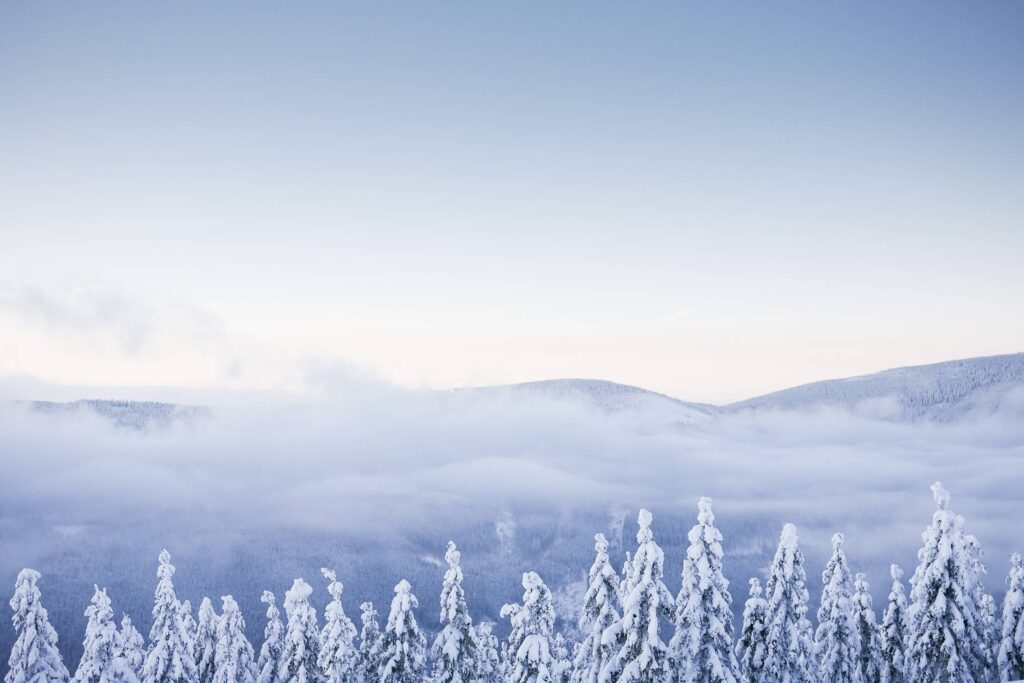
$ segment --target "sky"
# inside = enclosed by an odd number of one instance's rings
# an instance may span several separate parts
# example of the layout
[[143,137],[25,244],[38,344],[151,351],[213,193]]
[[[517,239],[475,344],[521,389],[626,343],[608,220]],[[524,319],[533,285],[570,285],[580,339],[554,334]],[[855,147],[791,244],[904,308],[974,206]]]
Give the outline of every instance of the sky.
[[0,378],[79,386],[185,387],[245,391],[302,390],[314,368],[371,376],[406,387],[440,388],[564,377],[593,377],[635,384],[691,400],[726,402],[809,381],[904,365],[1024,350],[1024,79],[1024,5],[1015,2],[951,3],[449,3],[5,3],[0,6]]

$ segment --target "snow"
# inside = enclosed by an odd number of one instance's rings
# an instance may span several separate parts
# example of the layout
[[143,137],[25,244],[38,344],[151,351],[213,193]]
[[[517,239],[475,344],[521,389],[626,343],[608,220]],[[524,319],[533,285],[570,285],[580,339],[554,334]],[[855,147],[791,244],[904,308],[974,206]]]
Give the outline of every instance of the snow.
[[1024,387],[1024,353],[966,359],[934,364],[893,369],[854,378],[819,381],[749,399],[723,407],[726,412],[753,410],[793,411],[823,408],[839,408],[867,417],[873,417],[900,422],[954,422],[984,415],[1003,414],[1014,416],[1024,416],[1024,403],[1021,399],[1021,391]]

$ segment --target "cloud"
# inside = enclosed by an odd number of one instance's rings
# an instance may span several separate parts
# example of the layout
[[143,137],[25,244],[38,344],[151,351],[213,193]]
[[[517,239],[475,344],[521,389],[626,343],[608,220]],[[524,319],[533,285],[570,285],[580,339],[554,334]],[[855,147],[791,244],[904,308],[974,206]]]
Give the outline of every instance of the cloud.
[[23,324],[40,327],[48,333],[72,337],[79,341],[86,340],[98,344],[113,342],[121,352],[134,355],[139,353],[152,338],[156,314],[119,290],[101,286],[85,287],[59,293],[32,286],[7,286],[0,286],[0,310],[12,315]]
[[[603,531],[617,542],[615,564],[632,544],[638,507],[654,510],[656,537],[666,550],[668,582],[673,585],[698,496],[712,496],[717,520],[725,533],[727,575],[739,587],[767,563],[783,521],[797,522],[812,577],[827,553],[830,534],[845,531],[852,563],[872,577],[877,599],[884,599],[888,564],[895,561],[910,569],[933,506],[928,486],[939,478],[952,490],[954,506],[987,550],[990,589],[998,593],[1011,551],[1021,549],[1018,511],[1024,501],[1024,423],[996,417],[951,424],[899,424],[835,410],[800,412],[742,412],[705,423],[657,429],[574,402],[506,392],[422,392],[401,390],[343,368],[317,369],[326,388],[317,401],[217,407],[211,417],[145,433],[118,430],[94,415],[43,415],[16,404],[0,404],[0,462],[6,477],[0,502],[0,577],[12,577],[20,566],[36,565],[73,589],[70,573],[87,588],[105,566],[145,624],[150,559],[157,545],[169,545],[188,565],[175,578],[199,574],[208,590],[233,591],[254,615],[261,587],[309,573],[329,561],[338,567],[354,597],[384,599],[397,577],[413,578],[428,615],[436,567],[421,558],[437,555],[451,537],[463,547],[469,592],[481,617],[494,618],[500,603],[518,598],[517,574],[536,568],[557,592],[569,596],[592,557],[593,533]],[[78,601],[63,597],[67,620],[81,616]]]
[[[656,432],[634,430],[631,423],[568,401],[501,394],[410,392],[366,379],[325,373],[334,380],[325,403],[218,409],[212,418],[145,435],[117,431],[97,417],[52,417],[7,405],[0,414],[3,464],[9,483],[4,506],[14,515],[44,510],[75,517],[79,509],[143,514],[151,507],[207,509],[244,519],[301,525],[310,506],[324,513],[315,525],[338,526],[357,524],[363,514],[386,526],[394,516],[396,525],[443,507],[465,512],[498,510],[507,503],[596,509],[619,528],[627,510],[642,505],[675,509],[685,515],[700,494],[714,497],[721,516],[771,514],[830,528],[857,526],[876,534],[903,523],[926,521],[930,502],[926,489],[934,479],[946,479],[963,507],[992,529],[1003,529],[1001,504],[1019,503],[1024,485],[1024,424],[996,419],[949,425],[890,423],[840,411],[741,413],[706,423]],[[97,499],[95,491],[115,486],[116,500]]]

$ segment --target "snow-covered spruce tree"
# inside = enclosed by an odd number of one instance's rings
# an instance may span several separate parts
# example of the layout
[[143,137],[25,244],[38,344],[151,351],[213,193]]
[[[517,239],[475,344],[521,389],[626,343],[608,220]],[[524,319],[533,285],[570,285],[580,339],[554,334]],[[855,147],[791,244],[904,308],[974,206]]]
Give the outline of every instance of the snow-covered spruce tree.
[[823,590],[818,615],[818,625],[815,635],[814,649],[818,664],[818,679],[823,683],[848,683],[860,681],[858,658],[860,647],[859,636],[855,621],[852,575],[842,548],[844,537],[838,533],[832,536],[833,552],[822,575]]
[[858,655],[858,665],[863,683],[880,683],[883,664],[881,652],[879,627],[877,623],[870,593],[870,587],[863,572],[855,575],[853,600],[856,626],[859,637],[860,645]]
[[974,535],[964,533],[964,544],[969,560],[971,583],[970,595],[978,637],[973,655],[974,662],[972,666],[978,680],[993,681],[998,677],[997,662],[997,650],[998,644],[995,608],[995,600],[985,591],[984,578],[987,570],[982,559],[983,553],[980,543]]
[[688,533],[689,546],[683,563],[681,587],[675,603],[675,633],[669,644],[670,680],[680,683],[735,683],[739,675],[739,668],[733,650],[732,599],[722,569],[722,533],[715,527],[710,498],[701,497],[698,502],[697,524]]
[[561,632],[556,632],[552,641],[552,680],[558,683],[570,683],[572,672],[572,657],[570,653],[570,645]]
[[905,653],[907,641],[907,603],[904,586],[901,580],[904,571],[894,563],[889,570],[893,581],[880,630],[880,642],[879,647],[882,660],[881,675],[881,683],[905,683]]
[[950,496],[940,482],[931,486],[937,507],[930,525],[922,534],[923,546],[918,553],[919,564],[912,579],[909,610],[909,634],[906,656],[908,680],[912,682],[971,683],[978,681],[984,671],[977,671],[976,653],[982,649],[972,596],[974,569],[964,543],[963,520],[949,509]]
[[630,552],[626,551],[620,574],[621,578],[619,585],[619,605],[625,604],[626,600],[631,592],[636,580],[635,573],[633,569],[632,557]]
[[328,591],[333,599],[324,610],[325,623],[320,635],[319,666],[327,683],[349,683],[355,679],[357,666],[357,653],[355,644],[356,628],[344,611],[341,599],[344,585],[338,580],[334,570],[322,568],[321,572],[328,581]]
[[741,674],[739,679],[745,683],[757,683],[764,680],[762,676],[767,652],[767,601],[763,598],[760,580],[752,577],[749,581],[749,596],[744,606],[742,631],[735,647]]
[[997,615],[996,601],[992,595],[985,593],[980,597],[980,605],[986,662],[985,680],[998,681],[998,650],[1000,643],[1000,630]]
[[198,659],[196,640],[198,626],[193,616],[191,602],[187,599],[180,603],[181,617],[184,626],[184,630],[189,639],[189,647],[194,659]]
[[624,601],[622,619],[605,631],[606,642],[621,642],[619,649],[611,658],[600,674],[600,683],[659,683],[665,674],[666,662],[666,647],[659,634],[659,618],[672,619],[674,601],[663,581],[664,553],[654,541],[651,526],[653,517],[647,509],[641,509],[639,516],[638,547],[630,563],[629,573],[631,586]]
[[589,571],[589,586],[585,595],[579,623],[581,632],[586,634],[575,659],[572,679],[573,683],[597,683],[601,671],[618,648],[619,643],[603,642],[604,631],[619,621],[619,579],[609,560],[608,551],[609,545],[604,534],[595,534],[595,559]]
[[766,584],[767,616],[767,647],[762,680],[774,683],[810,683],[817,680],[816,675],[810,624],[806,616],[809,598],[807,589],[803,555],[799,547],[796,526],[786,523],[782,531],[778,548],[772,563]]
[[396,585],[387,624],[381,640],[379,678],[380,683],[418,683],[423,680],[426,663],[425,639],[420,631],[413,612],[419,605],[408,581],[403,579]]
[[522,583],[524,590],[522,605],[507,605],[502,608],[502,615],[511,619],[512,629],[509,639],[509,653],[512,669],[508,679],[509,683],[555,683],[552,653],[552,642],[555,617],[551,593],[537,573],[529,572],[523,574]]
[[198,677],[192,650],[192,638],[183,619],[183,609],[176,596],[172,580],[175,569],[170,563],[171,556],[165,549],[159,555],[158,580],[152,614],[153,620],[149,638],[150,642],[143,669],[142,683],[196,683]]
[[257,671],[254,650],[244,633],[245,621],[233,596],[222,596],[222,614],[217,622],[215,657],[215,671],[211,683],[254,683]]
[[141,677],[145,659],[145,643],[141,634],[134,626],[129,616],[125,613],[122,618],[117,642],[119,655],[137,678]]
[[199,683],[211,683],[215,670],[215,658],[217,646],[219,619],[209,598],[205,596],[200,605],[196,630],[194,650]]
[[500,660],[501,680],[506,683],[511,677],[516,664],[515,657],[524,638],[523,621],[519,616],[523,609],[518,603],[504,604],[499,613],[501,617],[509,620],[510,630],[507,639],[501,643]]
[[493,625],[489,622],[485,621],[476,625],[474,629],[478,648],[477,667],[477,679],[483,683],[501,683],[504,679],[501,674],[501,667],[498,638],[493,634]]
[[4,679],[5,683],[61,683],[68,680],[69,674],[63,663],[57,646],[58,636],[48,620],[48,614],[41,602],[41,594],[37,585],[41,575],[33,569],[25,568],[18,574],[14,594],[9,603],[14,613],[13,623],[17,636],[8,661],[9,669]]
[[264,638],[257,664],[257,683],[278,683],[280,660],[284,647],[284,628],[276,602],[275,595],[269,591],[263,591],[260,601],[268,606],[266,614],[267,622],[264,631]]
[[1007,589],[1003,603],[1001,637],[998,649],[998,661],[1000,681],[1012,681],[1024,678],[1024,561],[1018,553],[1011,556],[1011,565],[1007,580]]
[[287,625],[278,670],[278,678],[281,683],[323,683],[324,677],[318,665],[319,647],[319,632],[316,611],[307,601],[313,589],[300,578],[294,580],[292,588],[286,592],[284,605],[287,616]]
[[380,659],[380,645],[381,635],[378,618],[378,613],[371,602],[364,602],[360,605],[361,613],[361,627],[358,650],[358,656],[357,679],[362,683],[368,683],[375,680],[379,669]]
[[83,654],[73,680],[77,683],[114,683],[118,682],[137,683],[137,676],[122,656],[111,603],[105,591],[94,585],[95,592],[89,606],[85,611],[85,615],[88,619],[83,647]]
[[460,554],[454,542],[449,540],[445,556],[448,568],[444,576],[440,598],[440,612],[439,623],[442,629],[435,639],[432,650],[435,660],[434,680],[438,683],[463,683],[476,680],[478,671],[477,656],[478,647],[462,585],[463,573],[460,564]]

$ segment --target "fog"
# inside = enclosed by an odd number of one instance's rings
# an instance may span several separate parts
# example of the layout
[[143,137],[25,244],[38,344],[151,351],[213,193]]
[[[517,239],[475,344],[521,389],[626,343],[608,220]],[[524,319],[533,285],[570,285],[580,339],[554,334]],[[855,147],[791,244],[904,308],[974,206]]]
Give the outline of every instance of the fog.
[[[92,582],[108,585],[115,607],[147,627],[157,551],[166,546],[173,554],[179,593],[197,604],[202,595],[233,593],[243,607],[252,639],[262,632],[259,590],[282,590],[300,574],[314,585],[317,605],[327,602],[318,567],[338,567],[350,617],[364,598],[383,603],[399,578],[409,577],[423,604],[420,617],[428,629],[435,623],[444,542],[451,538],[462,546],[468,598],[475,617],[496,620],[501,603],[520,598],[519,574],[537,569],[559,595],[560,618],[569,626],[582,574],[592,561],[593,532],[609,534],[617,567],[633,539],[639,506],[653,510],[655,538],[665,547],[667,583],[674,591],[698,495],[710,496],[725,538],[726,566],[737,608],[743,604],[746,581],[769,561],[783,521],[798,524],[813,595],[833,531],[844,531],[852,567],[869,572],[878,612],[888,590],[888,563],[899,562],[910,572],[933,507],[928,485],[941,479],[953,493],[953,505],[985,547],[990,590],[1000,596],[1010,552],[1024,548],[1020,511],[1024,496],[1024,423],[1010,418],[967,419],[953,424],[902,424],[836,411],[737,413],[693,425],[652,425],[628,413],[609,413],[578,403],[513,392],[416,392],[366,380],[329,384],[313,398],[217,405],[209,415],[142,432],[120,429],[90,412],[50,416],[11,402],[0,407],[0,449],[5,483],[0,501],[0,584],[12,587],[18,569],[29,565],[43,572],[42,588],[68,656],[77,657]],[[6,657],[13,633],[5,628],[0,643]]]

